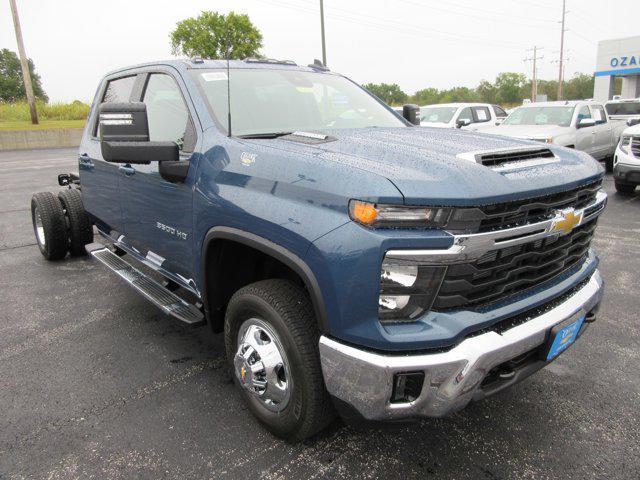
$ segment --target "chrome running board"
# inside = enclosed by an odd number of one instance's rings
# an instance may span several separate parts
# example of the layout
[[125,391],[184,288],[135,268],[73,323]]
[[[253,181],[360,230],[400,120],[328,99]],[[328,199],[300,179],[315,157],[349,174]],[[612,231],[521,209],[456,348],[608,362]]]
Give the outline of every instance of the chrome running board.
[[125,261],[102,244],[92,243],[85,247],[88,253],[122,278],[131,286],[167,314],[190,325],[196,325],[204,322],[204,315],[196,306],[187,302]]

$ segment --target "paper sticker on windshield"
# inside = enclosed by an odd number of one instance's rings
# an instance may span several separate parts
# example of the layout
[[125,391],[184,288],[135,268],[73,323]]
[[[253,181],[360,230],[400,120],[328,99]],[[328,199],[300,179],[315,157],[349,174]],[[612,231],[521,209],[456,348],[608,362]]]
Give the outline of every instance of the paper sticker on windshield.
[[203,79],[204,80],[208,82],[211,81],[225,81],[227,80],[227,76],[226,72],[220,71],[218,72],[210,72],[202,73],[201,75]]
[[486,111],[481,109],[477,109],[476,112],[476,114],[479,120],[484,121],[488,120]]
[[537,124],[544,125],[548,123],[548,116],[542,113],[540,113],[535,116],[535,124]]

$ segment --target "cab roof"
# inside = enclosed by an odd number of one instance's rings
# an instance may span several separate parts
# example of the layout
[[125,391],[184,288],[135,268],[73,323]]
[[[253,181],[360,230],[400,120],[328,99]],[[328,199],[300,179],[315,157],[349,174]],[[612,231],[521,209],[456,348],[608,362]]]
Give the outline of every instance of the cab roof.
[[[298,65],[294,62],[289,60],[259,59],[250,58],[242,60],[229,60],[229,68],[234,69],[282,69],[313,72],[329,72],[329,70],[321,64],[314,63],[307,66]],[[195,59],[176,59],[152,61],[120,68],[109,72],[108,75],[133,69],[157,66],[171,66],[181,71],[196,69],[227,69],[227,60]]]

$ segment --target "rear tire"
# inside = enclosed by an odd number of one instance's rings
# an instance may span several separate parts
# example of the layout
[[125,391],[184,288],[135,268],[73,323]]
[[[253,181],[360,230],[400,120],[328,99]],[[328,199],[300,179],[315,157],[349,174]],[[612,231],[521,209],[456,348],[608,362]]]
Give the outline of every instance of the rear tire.
[[[225,342],[228,360],[233,366],[233,376],[250,411],[270,432],[279,437],[291,441],[300,441],[313,435],[328,425],[336,416],[323,380],[318,347],[319,333],[310,300],[304,290],[286,280],[273,279],[257,282],[241,289],[234,294],[228,305],[225,318]],[[269,374],[268,365],[275,349],[282,368],[274,367]],[[254,390],[254,379],[268,385],[261,394]],[[260,356],[260,350],[265,345],[272,348],[265,352],[271,355]],[[259,343],[253,351],[249,346],[256,338]],[[268,389],[274,383],[281,389]],[[259,371],[257,365],[266,367]]]
[[62,206],[57,197],[52,192],[41,192],[33,195],[31,202],[32,221],[38,247],[43,256],[48,260],[58,260],[65,257],[68,249],[68,242],[66,222]]
[[93,231],[91,223],[83,205],[80,192],[76,189],[66,189],[59,192],[58,197],[65,213],[68,224],[69,244],[69,250],[72,256],[81,256],[86,254],[85,246],[93,241]]
[[620,183],[616,181],[615,183],[615,187],[617,192],[622,195],[627,196],[633,195],[634,191],[635,191],[636,185],[630,184]]
[[610,157],[605,158],[605,169],[606,173],[612,173],[613,171],[613,156],[608,156]]

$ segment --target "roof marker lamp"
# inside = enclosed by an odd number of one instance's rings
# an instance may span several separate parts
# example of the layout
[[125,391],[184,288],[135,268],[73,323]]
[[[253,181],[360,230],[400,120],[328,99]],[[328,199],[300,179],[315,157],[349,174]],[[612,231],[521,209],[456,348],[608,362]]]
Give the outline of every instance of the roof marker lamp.
[[430,207],[420,207],[376,204],[352,199],[349,203],[349,214],[351,219],[364,226],[372,228],[439,228],[445,226],[451,215],[452,208]]

